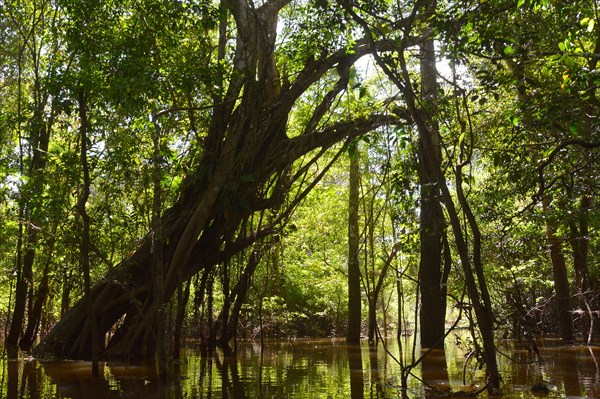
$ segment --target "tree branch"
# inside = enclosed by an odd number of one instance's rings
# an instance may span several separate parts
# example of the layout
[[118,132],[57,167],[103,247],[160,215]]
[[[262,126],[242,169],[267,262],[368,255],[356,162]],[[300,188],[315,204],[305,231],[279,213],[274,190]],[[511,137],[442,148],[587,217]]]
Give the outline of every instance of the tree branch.
[[556,146],[551,152],[548,156],[538,167],[538,177],[539,187],[537,192],[533,196],[534,200],[538,200],[543,194],[546,188],[547,188],[544,176],[544,170],[547,166],[551,164],[559,152],[567,147],[575,145],[588,149],[592,149],[600,147],[600,142],[591,142],[581,139],[569,139],[563,141]]
[[322,147],[327,147],[346,138],[358,137],[384,125],[405,125],[410,118],[407,113],[401,116],[394,115],[376,114],[369,117],[350,121],[343,121],[324,128],[320,130],[289,139],[288,147],[286,159],[296,159],[317,148]]

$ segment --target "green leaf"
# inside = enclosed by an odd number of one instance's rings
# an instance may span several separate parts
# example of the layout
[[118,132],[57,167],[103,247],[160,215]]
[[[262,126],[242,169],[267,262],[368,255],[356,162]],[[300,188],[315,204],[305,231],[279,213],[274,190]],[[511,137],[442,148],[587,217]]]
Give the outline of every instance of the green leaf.
[[350,158],[353,159],[356,157],[357,153],[357,148],[358,142],[355,140],[351,142],[348,147],[348,153]]
[[562,55],[558,54],[552,54],[554,55],[550,55],[548,58],[549,61],[557,61],[561,59],[562,57]]
[[578,134],[579,132],[579,128],[574,124],[570,124],[569,127],[569,131],[574,134]]
[[504,48],[503,53],[507,56],[511,56],[515,54],[516,52],[517,51],[513,47],[509,45]]

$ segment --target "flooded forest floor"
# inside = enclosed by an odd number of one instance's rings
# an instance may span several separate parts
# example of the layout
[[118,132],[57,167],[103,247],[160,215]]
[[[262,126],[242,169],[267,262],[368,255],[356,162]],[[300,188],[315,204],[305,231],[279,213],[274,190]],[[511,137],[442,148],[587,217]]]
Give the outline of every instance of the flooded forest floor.
[[[484,374],[470,350],[469,342],[458,335],[449,335],[445,351],[431,351],[411,371],[406,390],[401,387],[402,370],[423,354],[408,338],[399,344],[395,339],[371,348],[365,341],[361,346],[349,346],[337,339],[271,341],[262,346],[254,341],[238,343],[237,356],[228,357],[217,351],[213,356],[204,356],[190,344],[179,361],[177,377],[165,382],[157,380],[154,366],[150,364],[100,363],[100,378],[92,378],[90,362],[73,361],[1,360],[0,397],[10,399],[75,398],[165,398],[172,399],[195,398],[211,399],[218,398],[249,399],[258,398],[323,398],[377,399],[406,397],[413,398],[426,398],[467,396],[485,385]],[[502,398],[600,398],[600,346],[564,346],[550,339],[539,343],[539,355],[515,341],[500,341],[498,358],[503,378]],[[480,393],[478,397],[488,397],[488,393]]]

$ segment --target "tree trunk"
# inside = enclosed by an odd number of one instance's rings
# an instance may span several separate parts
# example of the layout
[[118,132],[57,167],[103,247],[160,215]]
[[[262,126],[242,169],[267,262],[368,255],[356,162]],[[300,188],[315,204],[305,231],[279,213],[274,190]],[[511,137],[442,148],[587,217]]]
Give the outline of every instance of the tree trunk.
[[173,337],[173,358],[178,359],[180,355],[181,351],[182,336],[183,328],[184,323],[186,314],[186,310],[189,299],[191,282],[188,281],[184,287],[179,286],[177,297],[177,305],[175,325]]
[[[436,121],[437,115],[437,77],[434,38],[430,32],[420,32],[416,35],[424,39],[421,43],[421,92],[418,96],[413,90],[414,85],[404,54],[411,44],[406,36],[393,48],[397,57],[397,62],[390,62],[375,51],[373,55],[377,64],[402,93],[412,122],[417,126],[419,137],[419,182],[421,191],[420,232],[421,241],[419,275],[419,284],[422,292],[420,325],[422,346],[444,347],[446,299],[443,292],[442,279],[442,236],[445,222],[440,203],[437,175],[441,168],[441,151],[438,125]],[[413,24],[419,14],[419,20],[427,22],[435,11],[436,4],[435,0],[415,3],[413,10],[406,19],[404,31],[407,32],[414,28]],[[366,21],[357,14],[348,2],[338,1],[352,17],[364,30],[366,37],[376,38],[380,33],[373,30]]]
[[39,327],[42,315],[43,307],[49,292],[48,279],[49,281],[49,261],[44,268],[43,274],[36,292],[34,302],[31,311],[28,316],[28,323],[24,333],[19,342],[20,349],[25,352],[29,352],[33,346]]
[[[159,379],[166,379],[169,374],[169,366],[167,356],[166,317],[166,313],[165,309],[166,303],[164,288],[163,238],[161,221],[162,195],[161,182],[162,178],[161,161],[161,128],[158,120],[154,119],[153,122],[155,129],[153,137],[153,155],[152,159],[153,169],[153,194],[152,217],[153,239],[152,247],[153,257],[153,272],[154,276],[153,287],[153,296],[158,308],[156,312],[156,327],[155,331],[156,341],[157,372]],[[178,283],[181,284],[181,277],[178,275]]]
[[69,270],[64,270],[64,274],[62,277],[62,285],[61,298],[60,302],[61,306],[60,318],[62,319],[67,313],[70,309],[70,295],[72,287],[72,272],[69,268]]
[[557,235],[558,227],[555,221],[551,218],[550,212],[551,198],[547,196],[542,200],[543,210],[545,215],[546,235],[552,265],[554,285],[556,296],[556,305],[558,309],[558,324],[560,336],[563,342],[568,343],[573,342],[575,337],[571,309],[571,298],[565,259],[562,250],[562,241]]
[[[78,102],[80,125],[80,163],[82,174],[82,179],[81,190],[77,201],[76,208],[82,223],[80,244],[79,242],[80,265],[84,280],[84,294],[89,294],[91,287],[91,267],[89,254],[90,250],[90,234],[91,220],[86,208],[90,192],[91,181],[88,158],[88,139],[89,121],[88,114],[87,95],[84,88],[80,86],[78,94]],[[97,378],[99,374],[99,340],[96,323],[96,316],[93,308],[90,303],[89,313],[90,311],[91,328],[90,345],[92,353],[92,375]]]
[[362,303],[361,298],[361,280],[359,258],[359,190],[360,177],[358,149],[356,147],[350,155],[349,198],[348,235],[348,322],[346,340],[348,344],[359,344],[361,335],[361,324],[362,312],[361,307]]
[[[445,225],[445,221],[440,205],[439,191],[437,175],[441,169],[441,149],[437,121],[437,93],[438,87],[435,51],[433,37],[429,37],[421,46],[420,70],[421,80],[421,102],[428,125],[419,127],[419,174],[420,196],[420,256],[419,275],[421,311],[420,316],[420,335],[422,347],[444,349],[446,303],[445,289],[442,284],[442,241]],[[430,15],[435,9],[435,1],[429,0],[424,10],[426,15]]]
[[[326,149],[345,138],[353,138],[386,124],[401,124],[397,116],[373,115],[348,121],[332,122],[323,121],[343,89],[347,87],[350,65],[372,49],[362,41],[349,51],[345,48],[331,52],[320,52],[307,60],[291,85],[282,85],[277,72],[275,55],[278,11],[290,1],[284,0],[269,1],[257,8],[242,0],[225,0],[224,3],[232,14],[237,28],[235,51],[231,58],[230,81],[223,99],[214,105],[212,123],[204,140],[201,160],[182,185],[180,197],[171,208],[163,212],[160,219],[164,273],[163,289],[165,302],[169,299],[180,284],[204,269],[210,271],[218,264],[224,264],[235,254],[275,231],[275,227],[296,203],[285,203],[289,208],[281,209],[286,193],[296,181],[301,181]],[[94,329],[90,314],[98,315],[97,329],[103,357],[143,357],[155,355],[156,342],[155,333],[157,313],[162,305],[154,295],[153,253],[152,230],[136,250],[90,290],[53,329],[37,347],[35,354],[74,358],[90,358],[89,343]],[[310,120],[303,131],[291,138],[286,135],[287,118],[297,100],[316,82],[320,80],[331,71],[336,71],[339,78],[316,106]],[[275,214],[273,224],[256,231],[244,232],[237,227],[253,213],[269,209]],[[310,153],[314,153],[294,172],[291,167],[293,162]],[[107,331],[117,328],[107,345],[103,344]],[[157,117],[173,111],[166,109],[153,115]],[[303,187],[312,187],[315,182],[307,182]]]
[[275,238],[268,245],[262,245],[259,243],[250,249],[251,253],[242,273],[228,298],[230,303],[223,307],[221,313],[230,309],[230,317],[224,318],[221,314],[218,319],[225,320],[226,318],[229,323],[221,328],[227,330],[227,334],[222,334],[223,337],[228,336],[234,339],[237,335],[237,327],[240,312],[246,298],[248,290],[250,289],[252,277],[262,257],[267,251],[272,250],[277,241]]
[[[500,376],[496,356],[496,350],[494,340],[494,317],[490,299],[482,267],[480,253],[479,231],[473,215],[462,191],[461,168],[455,172],[457,190],[460,204],[467,217],[470,228],[474,236],[473,255],[470,254],[468,246],[455,205],[447,186],[440,174],[440,186],[453,231],[458,252],[460,256],[468,294],[472,304],[479,327],[483,344],[483,356],[486,366],[486,375],[491,388],[496,389],[500,388]],[[472,264],[474,264],[477,280],[474,274]]]
[[593,327],[595,318],[596,302],[592,294],[593,290],[589,276],[588,263],[589,241],[588,211],[591,206],[591,196],[585,193],[581,199],[578,220],[570,220],[569,224],[571,235],[570,242],[573,253],[573,262],[575,273],[574,287],[576,287],[577,291],[579,306],[582,312],[582,334],[587,344],[591,343],[593,336]]
[[[36,245],[38,244],[41,225],[40,221],[44,219],[42,197],[44,189],[46,161],[50,135],[49,130],[50,122],[47,127],[42,118],[42,108],[36,108],[33,118],[30,145],[34,149],[31,162],[28,169],[29,185],[28,190],[30,197],[22,199],[27,223],[25,243],[24,247],[25,251],[21,266],[17,271],[17,280],[15,292],[15,302],[11,324],[5,343],[8,357],[12,359],[17,358],[19,349],[18,345],[23,329],[27,304],[27,292],[33,284],[33,268],[36,255]],[[35,96],[41,96],[38,82]],[[36,74],[36,83],[40,78]],[[39,99],[40,104],[43,99]]]
[[[389,267],[395,258],[399,247],[399,245],[395,245],[387,258],[378,276],[377,281],[369,294],[368,335],[369,343],[375,343],[375,338],[377,326],[376,312],[379,299],[382,295],[383,284],[388,272]],[[384,311],[384,318],[385,320],[385,305],[382,301],[382,307]],[[384,330],[387,328],[384,320]]]
[[475,271],[475,278],[471,270],[471,264],[469,260],[468,245],[461,231],[457,214],[445,182],[442,188],[446,206],[451,219],[456,242],[465,274],[465,279],[468,293],[474,308],[483,344],[483,355],[486,366],[486,375],[491,388],[496,391],[500,386],[500,375],[496,355],[496,350],[494,336],[494,315],[491,300],[484,273],[481,252],[481,234],[475,217],[464,193],[462,183],[462,167],[470,161],[470,156],[466,162],[457,166],[455,172],[456,189],[459,203],[466,218],[472,234],[472,264]]

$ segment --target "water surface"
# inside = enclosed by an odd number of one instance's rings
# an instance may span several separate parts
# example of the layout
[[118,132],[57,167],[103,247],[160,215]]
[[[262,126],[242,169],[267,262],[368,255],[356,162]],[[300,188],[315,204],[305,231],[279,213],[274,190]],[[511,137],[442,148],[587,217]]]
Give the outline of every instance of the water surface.
[[[92,378],[91,363],[75,361],[38,361],[34,359],[1,362],[0,397],[12,399],[63,398],[173,398],[232,399],[275,398],[317,399],[342,398],[358,399],[399,398],[404,394],[410,398],[456,397],[464,392],[471,393],[485,385],[483,371],[478,368],[476,357],[469,357],[470,346],[468,340],[452,335],[447,340],[446,351],[432,351],[410,371],[405,391],[401,385],[403,371],[408,372],[408,366],[423,353],[408,338],[402,341],[402,352],[397,340],[389,340],[385,346],[369,347],[366,342],[359,346],[346,346],[342,340],[329,339],[313,340],[293,340],[269,342],[262,346],[257,343],[239,343],[237,356],[224,356],[220,351],[209,357],[204,357],[192,346],[186,350],[181,362],[178,376],[167,382],[158,382],[153,365],[144,364],[101,363],[99,378]],[[527,345],[513,342],[500,342],[501,353],[498,357],[503,377],[502,398],[600,398],[600,348],[593,346],[564,346],[547,340],[540,348],[539,355],[527,349]],[[531,393],[531,387],[540,383],[550,391],[544,393]],[[481,393],[478,397],[488,397],[487,393]]]

